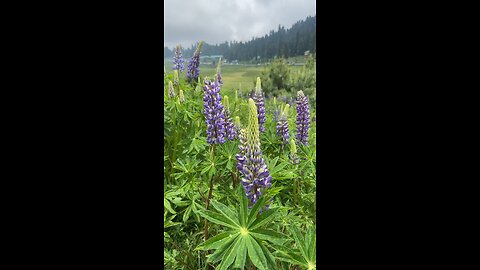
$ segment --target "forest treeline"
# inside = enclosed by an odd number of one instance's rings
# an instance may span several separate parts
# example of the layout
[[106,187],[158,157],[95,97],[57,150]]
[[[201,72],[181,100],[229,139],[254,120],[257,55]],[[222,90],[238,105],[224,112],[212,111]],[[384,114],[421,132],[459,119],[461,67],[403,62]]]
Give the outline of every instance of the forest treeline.
[[[243,42],[232,41],[214,45],[204,43],[202,50],[202,55],[223,55],[223,59],[230,61],[236,60],[241,61],[252,61],[260,62],[277,57],[281,57],[285,58],[302,55],[308,50],[312,53],[316,53],[316,16],[308,16],[305,21],[301,20],[292,25],[291,29],[286,29],[279,24],[277,31],[272,30],[267,34],[262,37],[257,38],[253,38],[249,41]],[[183,57],[191,57],[197,45],[192,44],[190,48],[182,48]],[[164,47],[164,57],[169,58],[173,57],[173,48]]]

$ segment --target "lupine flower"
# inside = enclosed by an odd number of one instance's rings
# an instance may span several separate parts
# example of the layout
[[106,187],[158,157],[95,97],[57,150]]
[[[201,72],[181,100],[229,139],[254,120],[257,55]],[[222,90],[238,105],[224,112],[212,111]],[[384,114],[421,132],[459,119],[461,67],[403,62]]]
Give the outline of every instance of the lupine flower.
[[216,71],[215,80],[217,83],[218,84],[223,84],[221,73],[221,58],[220,58],[218,63]]
[[264,122],[266,121],[265,106],[264,98],[261,87],[261,82],[260,77],[257,77],[256,88],[253,99],[257,108],[259,126],[260,132],[265,132]]
[[212,144],[223,144],[225,141],[225,127],[223,107],[220,94],[219,95],[220,87],[214,82],[212,82],[206,78],[204,82],[205,86],[203,87],[204,91],[203,99],[204,103],[204,114],[206,118],[207,128],[207,143]]
[[280,114],[281,110],[277,107],[276,98],[275,96],[273,99],[274,108],[273,110],[274,120],[276,123],[279,119]]
[[297,154],[297,151],[295,141],[292,139],[290,142],[290,152],[289,157],[293,165],[294,164],[298,164],[299,162],[299,158]]
[[236,138],[237,134],[237,132],[232,121],[230,114],[229,107],[228,96],[224,96],[224,110],[223,108],[225,123],[225,129],[227,138],[232,141],[233,140]]
[[254,90],[251,90],[247,96],[247,100],[248,99],[252,98],[253,100],[254,96]]
[[308,131],[310,123],[309,109],[308,102],[308,98],[304,95],[303,91],[298,91],[297,96],[297,104],[296,108],[297,112],[297,117],[296,126],[297,124],[296,136],[298,143],[305,144],[303,145],[308,145]]
[[262,157],[262,152],[260,148],[259,127],[257,109],[253,99],[249,99],[248,103],[249,111],[248,120],[249,118],[249,123],[246,129],[241,129],[239,139],[240,137],[240,153],[236,155],[237,162],[237,168],[240,172],[242,176],[241,178],[241,182],[245,190],[247,197],[251,203],[250,208],[258,200],[266,188],[270,187],[272,178],[266,165]]
[[237,116],[235,117],[235,121],[234,125],[237,133],[237,137],[239,137],[241,128],[241,125],[239,116]]
[[173,85],[174,84],[170,81],[169,80],[168,93],[169,98],[175,97],[175,93]]
[[180,45],[177,45],[176,47],[175,54],[173,60],[174,65],[173,68],[174,70],[178,70],[181,73],[184,69],[184,60],[182,56]]
[[180,89],[179,92],[179,99],[180,103],[186,102],[185,101],[185,99],[184,94],[182,89]]
[[180,85],[179,84],[179,79],[178,70],[174,70],[174,80],[173,84],[176,86]]
[[288,103],[291,107],[294,100],[293,95]]
[[284,144],[288,144],[288,139],[290,138],[288,124],[288,111],[290,106],[287,104],[284,110],[281,114],[277,123],[277,133],[279,137],[281,137],[282,140]]
[[200,70],[199,72],[200,58],[200,51],[204,41],[200,41],[198,45],[196,50],[190,60],[187,67],[187,77],[189,81],[196,81],[199,76]]

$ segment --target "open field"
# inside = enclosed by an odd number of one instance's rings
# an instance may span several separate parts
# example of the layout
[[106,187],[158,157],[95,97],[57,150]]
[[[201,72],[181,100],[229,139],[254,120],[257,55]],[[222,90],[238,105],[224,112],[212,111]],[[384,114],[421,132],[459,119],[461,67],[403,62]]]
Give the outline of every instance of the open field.
[[[222,75],[222,79],[224,83],[222,89],[226,91],[230,91],[233,89],[238,89],[241,83],[242,92],[248,91],[254,88],[254,84],[257,78],[265,68],[262,66],[254,66],[232,65],[222,65],[221,70]],[[206,76],[213,77],[216,71],[216,68],[209,65],[200,65],[200,77],[203,78]]]
[[[245,93],[251,90],[255,87],[256,78],[260,76],[262,71],[267,67],[265,66],[243,65],[231,65],[223,64],[221,68],[222,79],[224,83],[222,87],[222,92],[229,95],[229,96],[233,96],[235,89],[239,89],[241,83],[241,89],[243,93]],[[200,67],[200,78],[204,78],[206,76],[213,78],[217,68],[211,65],[201,64]],[[167,69],[167,73],[172,73],[171,67],[167,68],[172,64],[165,61],[165,66]],[[295,70],[299,69],[303,66],[290,66],[291,70]],[[185,71],[181,75],[183,78],[185,75]],[[185,70],[187,65],[185,64]]]

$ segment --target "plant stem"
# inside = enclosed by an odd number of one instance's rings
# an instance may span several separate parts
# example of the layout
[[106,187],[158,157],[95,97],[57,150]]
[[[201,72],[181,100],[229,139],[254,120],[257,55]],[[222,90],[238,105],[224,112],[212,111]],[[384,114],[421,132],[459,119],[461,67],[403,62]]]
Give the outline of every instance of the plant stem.
[[[210,188],[207,199],[206,206],[206,210],[208,210],[209,204],[211,198],[213,187],[213,182],[214,176],[212,175],[210,182]],[[208,238],[208,220],[205,220],[205,242]]]
[[[206,210],[208,210],[209,205],[212,194],[213,188],[213,183],[214,175],[212,175],[210,181],[210,187],[206,203]],[[205,237],[205,242],[208,238],[208,220],[205,220],[205,233],[204,231]],[[214,155],[215,148],[215,144],[213,144],[212,149],[212,150],[211,154]]]
[[234,190],[236,186],[235,182],[236,183],[235,175],[233,171],[231,172],[232,178],[232,182]]
[[295,178],[294,181],[293,186],[294,202],[295,206],[297,203],[297,188],[296,181],[297,183],[297,178]]

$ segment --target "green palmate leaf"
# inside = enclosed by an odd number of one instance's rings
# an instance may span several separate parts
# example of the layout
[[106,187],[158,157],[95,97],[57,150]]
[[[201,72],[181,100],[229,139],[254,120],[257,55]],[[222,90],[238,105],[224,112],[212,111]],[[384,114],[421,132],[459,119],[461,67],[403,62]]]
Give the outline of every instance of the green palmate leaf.
[[239,185],[238,190],[237,188],[237,193],[240,199],[240,206],[239,217],[240,225],[244,227],[248,226],[247,225],[248,204],[248,203],[245,191],[242,185]]
[[291,230],[297,246],[301,253],[304,258],[307,259],[308,257],[307,251],[306,249],[304,240],[300,232],[297,227],[293,226]]
[[266,192],[272,196],[272,197],[279,193],[280,193],[280,191],[284,188],[282,187],[272,187],[266,190]]
[[304,261],[302,257],[297,255],[293,253],[289,253],[278,251],[274,253],[276,258],[279,260],[283,261],[296,265],[301,265],[307,267],[307,263]]
[[240,225],[238,222],[238,218],[236,214],[229,208],[223,204],[219,202],[215,201],[212,201],[211,203],[214,208],[222,214],[229,220],[234,224],[240,227]]
[[214,212],[207,210],[200,210],[196,212],[201,215],[201,216],[214,223],[218,224],[235,229],[238,229],[238,225],[237,225],[229,220],[223,216]]
[[260,209],[264,205],[266,198],[265,196],[261,196],[260,198],[255,204],[250,211],[250,213],[248,217],[248,228],[255,220],[256,216]]
[[266,229],[257,229],[250,232],[252,236],[253,236],[258,239],[269,241],[273,243],[281,245],[282,244],[286,241],[288,237],[285,235],[281,233],[276,232],[272,230]]
[[179,222],[175,222],[167,221],[165,222],[164,223],[164,229],[170,227],[182,224]]
[[237,237],[235,241],[225,253],[222,258],[222,262],[221,263],[217,269],[220,270],[228,269],[229,266],[233,263],[235,258],[237,254],[238,246],[241,241],[241,237]]
[[171,202],[176,205],[181,207],[184,206],[188,205],[188,202],[186,201],[182,201],[181,198],[177,198],[179,197],[172,199]]
[[195,250],[204,250],[217,249],[228,242],[230,240],[238,236],[239,233],[236,231],[226,231],[228,232],[221,233],[212,238],[209,239],[205,242],[198,246]]
[[268,269],[271,270],[276,270],[275,258],[274,257],[271,253],[265,246],[260,244],[260,246],[262,249],[262,250],[266,257],[268,265]]
[[207,165],[201,172],[201,174],[204,174],[208,172],[212,167],[211,163],[210,165]]
[[176,214],[176,212],[172,209],[170,204],[168,200],[164,198],[164,203],[165,209],[166,207],[168,211],[173,214]]
[[248,255],[250,259],[256,267],[262,270],[267,268],[267,261],[265,256],[260,246],[257,242],[253,237],[249,236],[246,241],[248,251]]
[[234,263],[233,268],[241,269],[243,270],[246,261],[247,249],[246,243],[247,239],[247,237],[243,236],[241,237],[240,238],[240,242],[238,248],[236,252],[237,253],[235,262]]
[[194,203],[192,205],[192,211],[194,212],[196,220],[198,221],[196,222],[200,222],[200,218],[197,212],[197,204],[200,208],[201,206],[199,204],[194,201]]
[[187,221],[189,218],[190,214],[192,210],[192,206],[188,206],[190,207],[187,207],[183,215],[183,219],[182,217],[183,222],[187,222]]
[[224,255],[228,249],[232,244],[235,239],[237,239],[238,238],[231,237],[231,238],[229,237],[227,241],[215,251],[212,255],[208,256],[207,263],[214,263],[220,260]]
[[255,230],[255,229],[260,227],[271,221],[272,221],[275,216],[274,214],[275,214],[278,209],[279,208],[273,208],[264,212],[249,226],[249,230]]
[[313,228],[309,228],[306,239],[304,240],[308,241],[307,244],[308,257],[309,261],[315,261],[315,256],[316,242],[314,230]]

